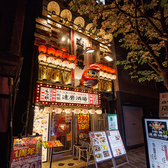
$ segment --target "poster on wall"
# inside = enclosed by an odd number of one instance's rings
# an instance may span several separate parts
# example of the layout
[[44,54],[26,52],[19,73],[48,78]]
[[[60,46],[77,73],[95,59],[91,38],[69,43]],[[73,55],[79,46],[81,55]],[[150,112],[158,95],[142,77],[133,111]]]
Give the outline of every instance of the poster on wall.
[[168,119],[146,119],[146,118],[144,119],[146,136],[147,143],[148,157],[148,161],[150,168],[167,168],[168,166],[168,132],[167,134],[168,128]]
[[42,140],[42,136],[34,136],[32,137],[25,137],[21,139],[15,138],[14,139],[13,143],[13,147],[11,163],[11,168],[41,168],[41,164]]
[[159,117],[168,117],[168,92],[164,92],[166,93],[160,93],[159,108]]
[[78,121],[77,119],[78,124],[78,126],[77,124],[78,130],[79,138],[84,138],[89,136],[88,133],[89,135],[89,130],[90,126],[89,121],[89,113],[86,114],[80,113],[78,115]]
[[96,162],[100,162],[110,159],[112,159],[112,156],[108,142],[105,131],[100,131],[102,132],[90,132],[89,135],[90,133],[90,137],[92,144],[92,146]]
[[120,134],[118,130],[115,130],[111,131],[106,131],[108,140],[109,140],[109,143],[114,157],[120,156],[126,154],[126,151],[122,140]]
[[108,130],[118,130],[118,123],[117,118],[117,114],[107,114],[108,120]]
[[[36,135],[36,133],[40,133],[38,134],[42,135],[42,139],[43,141],[47,141],[48,139],[48,134],[49,118],[49,114],[44,113],[44,111],[42,111],[42,112],[37,109],[36,108],[34,115],[33,130],[33,135]],[[47,149],[42,146],[42,162],[48,161],[47,160]]]

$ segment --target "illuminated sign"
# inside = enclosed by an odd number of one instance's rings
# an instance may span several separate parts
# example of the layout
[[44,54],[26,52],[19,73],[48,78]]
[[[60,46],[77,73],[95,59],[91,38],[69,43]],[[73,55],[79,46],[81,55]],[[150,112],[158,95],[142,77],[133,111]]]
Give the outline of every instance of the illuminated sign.
[[37,84],[36,98],[36,102],[47,105],[47,104],[52,105],[61,105],[65,106],[66,105],[71,106],[75,106],[94,107],[100,107],[101,102],[100,98],[100,94],[96,93],[98,92],[94,92],[87,90],[82,90],[65,87],[57,86],[53,85]]
[[159,168],[168,167],[168,129],[168,120],[164,119],[144,119],[145,123],[145,127],[146,137],[147,142],[148,158],[147,162],[148,162],[150,168]]
[[41,161],[42,143],[42,136],[37,136],[39,137],[25,137],[21,139],[14,139],[13,145],[12,158],[11,164],[11,168],[16,168],[35,167],[41,167]]
[[88,129],[89,131],[89,113],[85,114],[82,113],[78,114],[78,130],[84,130]]

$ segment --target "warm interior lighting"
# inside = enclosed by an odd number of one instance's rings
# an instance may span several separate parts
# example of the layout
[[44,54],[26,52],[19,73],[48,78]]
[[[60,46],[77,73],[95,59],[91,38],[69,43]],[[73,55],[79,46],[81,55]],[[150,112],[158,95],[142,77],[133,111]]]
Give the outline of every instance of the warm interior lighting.
[[61,41],[65,41],[65,37],[62,37]]
[[103,57],[108,61],[112,61],[113,59],[111,57],[107,56]]
[[90,47],[86,47],[85,52],[86,53],[91,53],[95,51],[95,50]]

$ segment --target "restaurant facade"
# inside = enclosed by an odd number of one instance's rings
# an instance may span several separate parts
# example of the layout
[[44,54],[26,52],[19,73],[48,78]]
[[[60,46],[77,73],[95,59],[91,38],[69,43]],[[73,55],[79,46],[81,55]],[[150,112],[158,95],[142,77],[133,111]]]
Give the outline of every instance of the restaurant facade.
[[[42,7],[42,14],[36,18],[36,29],[34,33],[35,40],[34,43],[34,50],[32,72],[32,91],[31,95],[32,99],[30,112],[27,114],[28,122],[26,123],[26,127],[32,135],[41,134],[43,141],[50,141],[59,140],[63,145],[63,147],[54,148],[53,157],[59,157],[65,155],[72,154],[73,148],[75,143],[79,143],[79,140],[85,138],[89,138],[89,131],[94,131],[107,130],[107,113],[114,113],[114,105],[107,103],[107,98],[114,102],[114,87],[113,82],[116,78],[115,71],[110,61],[112,60],[114,55],[113,46],[111,46],[113,38],[111,34],[106,33],[105,31],[94,27],[93,23],[89,23],[86,19],[80,16],[76,16],[59,1],[44,1]],[[49,152],[47,148],[42,148],[42,161],[44,162],[49,160]]]

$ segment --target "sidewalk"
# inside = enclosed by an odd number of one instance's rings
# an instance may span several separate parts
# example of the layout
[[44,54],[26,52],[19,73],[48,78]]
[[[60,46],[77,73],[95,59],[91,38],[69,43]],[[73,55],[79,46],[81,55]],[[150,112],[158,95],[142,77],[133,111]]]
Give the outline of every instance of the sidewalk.
[[[122,168],[147,168],[146,164],[146,160],[145,151],[144,147],[140,147],[140,148],[133,149],[128,151],[127,154],[130,164],[126,164],[126,165],[119,167]],[[57,158],[53,159],[52,168],[85,168],[87,163],[81,159],[80,162],[77,160],[73,160],[73,156],[71,155],[67,155],[69,156],[60,157],[62,158]],[[99,163],[98,164],[98,168],[109,168],[113,166],[111,160],[110,160]],[[116,159],[115,160],[117,165],[122,163],[126,161],[125,157],[123,156],[124,157],[120,157]],[[49,168],[50,165],[49,162],[42,164],[42,168]],[[95,164],[91,164],[93,165],[89,165],[88,168],[95,168]],[[93,163],[93,161],[90,162]]]

